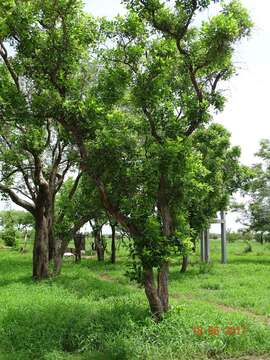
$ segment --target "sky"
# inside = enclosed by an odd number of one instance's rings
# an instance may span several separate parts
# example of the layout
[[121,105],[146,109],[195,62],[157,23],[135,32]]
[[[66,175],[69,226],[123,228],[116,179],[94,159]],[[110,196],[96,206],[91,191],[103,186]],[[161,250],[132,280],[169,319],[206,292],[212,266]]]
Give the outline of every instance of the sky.
[[[242,152],[241,160],[244,164],[251,165],[256,161],[255,154],[259,147],[259,143],[262,138],[270,138],[270,118],[269,114],[270,96],[269,83],[270,85],[270,23],[269,19],[270,7],[270,0],[241,0],[249,11],[252,19],[255,25],[250,38],[237,45],[235,54],[234,61],[238,69],[238,75],[226,83],[227,103],[224,112],[216,116],[214,120],[221,123],[231,132],[232,138],[232,144],[241,146]],[[126,11],[121,4],[121,0],[85,0],[85,10],[96,16],[101,16],[112,17],[118,14],[122,14]],[[236,217],[228,213],[228,227],[232,229],[236,229],[240,226],[235,222]],[[213,228],[218,230],[217,225]]]

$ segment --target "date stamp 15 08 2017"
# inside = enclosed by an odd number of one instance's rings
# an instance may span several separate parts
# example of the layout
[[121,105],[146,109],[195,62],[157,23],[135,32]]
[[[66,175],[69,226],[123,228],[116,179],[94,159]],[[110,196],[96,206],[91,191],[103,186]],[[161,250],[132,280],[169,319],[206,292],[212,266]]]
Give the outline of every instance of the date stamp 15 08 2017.
[[222,327],[218,325],[210,325],[207,327],[199,325],[193,327],[193,332],[195,336],[201,336],[205,335],[214,336],[218,336],[222,334],[224,334],[228,336],[233,336],[242,335],[246,333],[247,333],[248,329],[246,325],[242,326],[236,325],[230,325],[232,324]]

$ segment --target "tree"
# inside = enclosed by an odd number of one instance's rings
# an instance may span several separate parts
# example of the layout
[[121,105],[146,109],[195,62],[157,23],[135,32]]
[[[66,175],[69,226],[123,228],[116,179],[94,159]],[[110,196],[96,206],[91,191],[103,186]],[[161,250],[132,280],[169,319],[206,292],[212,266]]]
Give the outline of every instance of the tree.
[[5,48],[2,43],[0,54],[9,67],[1,65],[0,94],[0,116],[1,120],[0,131],[0,171],[1,175],[0,186],[1,193],[6,195],[17,205],[31,213],[35,220],[35,237],[33,253],[33,277],[38,280],[49,276],[48,261],[53,258],[55,252],[54,245],[54,207],[55,197],[61,186],[65,176],[71,166],[72,162],[69,157],[69,151],[70,147],[63,132],[58,125],[53,125],[50,118],[44,117],[37,113],[39,104],[35,102],[33,90],[29,81],[22,79],[22,75],[17,72],[8,58],[5,59]]
[[16,231],[14,221],[14,219],[11,211],[7,211],[5,215],[6,215],[4,221],[1,222],[1,227],[2,225],[3,229],[1,232],[1,236],[6,246],[14,247],[16,244]]
[[[58,4],[47,1],[29,2],[29,8],[17,8],[9,19],[5,37],[13,40],[19,55],[18,59],[26,75],[30,77],[38,91],[41,112],[59,115],[56,119],[70,134],[80,153],[80,166],[96,186],[104,209],[133,239],[132,255],[135,261],[134,267],[143,274],[143,283],[152,313],[158,321],[169,308],[168,287],[169,257],[172,253],[191,238],[188,201],[188,195],[212,192],[207,180],[208,172],[199,148],[194,146],[194,138],[198,129],[206,128],[214,111],[222,110],[224,99],[218,87],[219,82],[227,80],[234,74],[232,59],[234,45],[243,37],[248,35],[252,24],[245,9],[236,0],[224,6],[218,15],[196,28],[190,25],[200,9],[207,8],[211,1],[173,1],[171,6],[158,0],[139,1],[134,0],[126,1],[130,11],[127,18],[101,25],[99,34],[107,34],[111,42],[110,49],[103,54],[102,63],[94,74],[89,70],[90,64],[97,65],[97,56],[89,57],[89,47],[93,52],[97,39],[97,25],[82,13],[79,1],[69,0]],[[155,269],[157,269],[157,286],[155,282]]]
[[269,209],[270,205],[270,181],[269,183],[270,175],[270,140],[265,139],[260,142],[260,148],[256,156],[261,160],[252,167],[253,176],[251,179],[249,188],[244,193],[247,197],[247,202],[242,206],[240,206],[242,215],[242,222],[249,230],[258,234],[261,243],[264,243],[264,233],[270,233],[270,213]]
[[[239,161],[240,151],[240,147],[231,147],[230,142],[230,133],[222,126],[218,124],[212,124],[206,129],[199,129],[194,136],[194,147],[198,149],[202,155],[207,174],[204,180],[209,188],[209,191],[204,191],[199,194],[195,193],[191,193],[188,198],[189,223],[192,230],[192,240],[195,248],[195,243],[203,230],[209,228],[218,211],[226,210],[230,204],[231,196],[237,191],[246,189],[250,180],[250,170],[247,166],[241,165]],[[188,260],[184,258],[182,272],[185,272],[188,264]]]

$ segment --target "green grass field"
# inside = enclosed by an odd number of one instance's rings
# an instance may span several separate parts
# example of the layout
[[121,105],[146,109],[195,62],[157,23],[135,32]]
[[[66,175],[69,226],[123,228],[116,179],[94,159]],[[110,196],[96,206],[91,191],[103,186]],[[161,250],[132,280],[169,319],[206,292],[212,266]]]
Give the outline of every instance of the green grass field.
[[192,257],[190,265],[186,274],[180,274],[177,258],[172,265],[170,279],[171,310],[160,324],[155,324],[151,319],[143,289],[129,282],[124,275],[126,268],[126,257],[120,256],[116,265],[100,264],[94,259],[85,259],[78,265],[69,260],[64,261],[63,273],[60,277],[41,283],[34,283],[31,279],[31,253],[21,254],[13,250],[0,249],[0,359],[16,360],[41,359],[48,360],[65,359],[114,360],[153,359],[232,359],[250,355],[254,359],[266,359],[270,350],[270,246],[252,243],[252,253],[243,254],[246,243],[240,242],[229,244],[229,265],[219,265],[219,241],[211,241],[212,266],[200,265],[198,255]]

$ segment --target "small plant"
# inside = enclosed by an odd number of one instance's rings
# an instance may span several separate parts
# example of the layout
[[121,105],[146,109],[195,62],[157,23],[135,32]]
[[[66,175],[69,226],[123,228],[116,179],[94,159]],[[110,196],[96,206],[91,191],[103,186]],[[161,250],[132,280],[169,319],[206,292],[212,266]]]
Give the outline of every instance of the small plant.
[[206,284],[202,284],[201,287],[201,288],[209,290],[220,290],[221,287],[219,283],[204,283]]
[[252,252],[252,247],[250,241],[246,241],[246,246],[243,250],[243,252],[244,254]]
[[208,263],[201,262],[199,265],[199,274],[206,274],[211,272],[213,268],[213,263],[210,262]]

